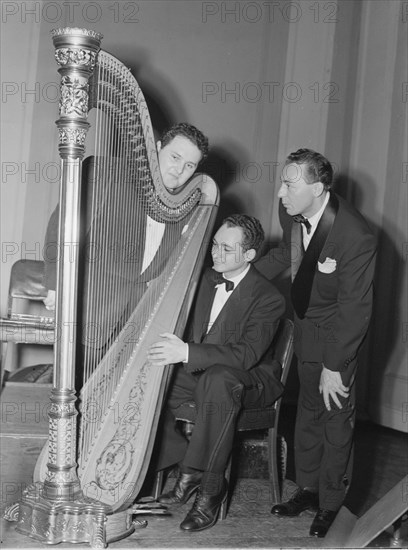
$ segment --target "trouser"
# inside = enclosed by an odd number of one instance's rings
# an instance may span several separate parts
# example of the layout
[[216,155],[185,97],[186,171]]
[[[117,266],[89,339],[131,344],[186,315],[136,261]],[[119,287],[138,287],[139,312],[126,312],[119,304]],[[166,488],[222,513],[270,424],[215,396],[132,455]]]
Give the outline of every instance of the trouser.
[[[217,473],[224,473],[232,449],[237,417],[242,407],[253,408],[264,407],[264,387],[247,371],[216,365],[210,367],[200,375],[188,374],[182,366],[178,366],[170,388],[167,403],[162,420],[162,428],[159,432],[159,457],[156,466],[157,471],[180,462],[185,466],[199,470]],[[189,402],[194,402],[196,412],[194,428],[189,443],[176,428],[175,423],[179,406]]]
[[[295,432],[295,463],[297,484],[302,488],[309,488],[319,491],[319,504],[321,508],[335,511],[339,509],[345,497],[345,489],[344,478],[346,474],[350,477],[351,473],[353,438],[355,419],[355,384],[351,383],[349,398],[338,396],[342,406],[340,410],[330,398],[331,412],[326,409],[322,395],[319,391],[319,385],[322,368],[321,363],[298,362],[298,368],[300,387]],[[346,386],[350,377],[348,371],[342,378]],[[355,363],[349,369],[355,369]]]

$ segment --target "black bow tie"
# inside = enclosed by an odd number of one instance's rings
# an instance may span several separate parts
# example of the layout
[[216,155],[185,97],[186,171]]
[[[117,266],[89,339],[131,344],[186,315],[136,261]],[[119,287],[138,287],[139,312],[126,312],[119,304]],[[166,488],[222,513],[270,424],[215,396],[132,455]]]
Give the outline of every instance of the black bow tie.
[[212,273],[212,279],[214,283],[214,285],[220,285],[224,283],[225,283],[226,289],[227,292],[232,291],[234,288],[234,282],[223,277],[221,273],[214,271]]
[[299,215],[292,216],[293,220],[298,223],[303,223],[306,228],[308,234],[310,234],[311,229],[311,225],[308,219],[303,216],[304,215],[299,214]]

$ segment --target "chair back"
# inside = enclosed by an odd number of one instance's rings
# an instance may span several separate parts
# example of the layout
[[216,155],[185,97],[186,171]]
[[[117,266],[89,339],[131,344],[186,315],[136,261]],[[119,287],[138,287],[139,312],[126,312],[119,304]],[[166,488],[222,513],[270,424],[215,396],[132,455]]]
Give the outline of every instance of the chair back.
[[[7,318],[17,320],[28,320],[30,316],[39,317],[54,317],[53,313],[47,311],[42,301],[47,295],[47,290],[44,286],[43,282],[44,276],[44,262],[36,260],[18,260],[13,265],[11,269],[8,299]],[[41,302],[36,304],[32,302]]]
[[294,324],[292,320],[285,318],[280,320],[279,325],[272,343],[274,349],[273,354],[273,358],[277,360],[282,365],[281,381],[283,385],[285,385],[287,378],[293,355]]

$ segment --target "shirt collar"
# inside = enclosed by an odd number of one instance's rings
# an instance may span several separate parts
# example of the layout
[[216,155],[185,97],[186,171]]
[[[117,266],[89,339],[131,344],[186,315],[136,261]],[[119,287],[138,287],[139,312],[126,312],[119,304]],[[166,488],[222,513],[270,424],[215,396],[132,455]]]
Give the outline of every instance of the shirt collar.
[[233,282],[234,284],[234,290],[236,287],[246,275],[248,272],[251,266],[251,264],[248,264],[245,270],[238,275],[234,277],[226,277],[225,274],[223,274],[224,278],[225,278]]
[[318,223],[320,219],[323,214],[324,210],[326,207],[330,197],[330,193],[326,191],[326,196],[322,205],[318,212],[309,218],[307,218],[312,227],[312,229],[316,228]]

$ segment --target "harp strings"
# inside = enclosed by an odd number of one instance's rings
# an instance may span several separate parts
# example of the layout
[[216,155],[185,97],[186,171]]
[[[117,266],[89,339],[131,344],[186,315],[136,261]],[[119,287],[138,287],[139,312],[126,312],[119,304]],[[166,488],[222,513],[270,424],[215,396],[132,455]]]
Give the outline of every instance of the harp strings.
[[[98,67],[94,158],[88,179],[86,224],[87,240],[85,275],[85,295],[82,305],[84,309],[82,337],[84,383],[96,372],[81,399],[86,408],[81,427],[81,447],[86,450],[98,428],[102,411],[106,410],[112,394],[130,357],[132,349],[130,345],[116,354],[111,352],[107,360],[101,361],[118,337],[126,318],[136,305],[146,285],[138,280],[141,263],[136,260],[145,244],[140,229],[145,221],[140,218],[146,216],[146,201],[140,187],[146,177],[146,153],[142,146],[143,134],[132,87],[128,86],[125,76],[119,74],[114,59],[101,57]],[[140,312],[141,327],[157,297],[153,295]],[[140,329],[135,326],[129,326],[123,338],[137,339]]]
[[[81,398],[80,454],[87,453],[98,435],[105,410],[115,408],[118,423],[126,412],[126,403],[113,403],[115,393],[132,355],[156,305],[165,291],[166,282],[174,270],[177,254],[168,262],[169,255],[180,247],[182,229],[188,221],[179,221],[164,223],[148,218],[149,208],[147,193],[152,184],[142,118],[146,114],[140,112],[138,98],[139,90],[129,79],[128,72],[113,57],[99,56],[98,64],[94,158],[90,172],[86,221],[87,243],[91,252],[87,264],[88,271],[85,275],[85,286],[82,345],[84,385]],[[156,285],[151,282],[160,275],[160,284]]]

